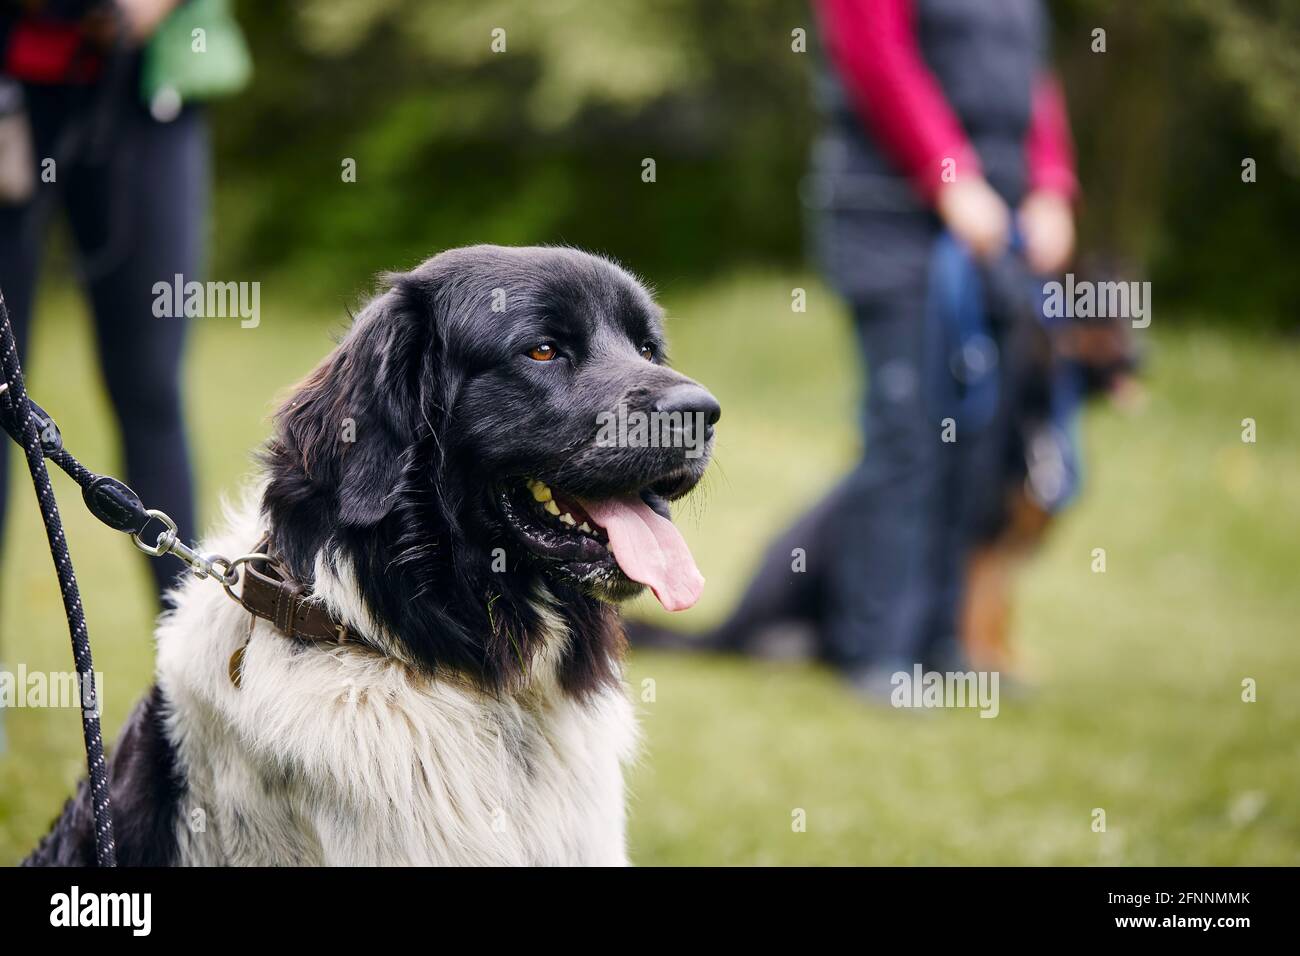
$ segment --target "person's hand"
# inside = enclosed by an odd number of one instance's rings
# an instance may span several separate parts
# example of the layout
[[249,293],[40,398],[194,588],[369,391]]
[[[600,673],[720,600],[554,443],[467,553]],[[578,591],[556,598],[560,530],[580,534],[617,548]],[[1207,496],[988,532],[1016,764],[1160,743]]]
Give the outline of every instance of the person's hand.
[[1074,216],[1069,201],[1058,193],[1037,191],[1029,194],[1019,208],[1018,218],[1025,244],[1026,260],[1033,271],[1041,275],[1057,274],[1064,270],[1073,253],[1075,238]]
[[165,18],[178,4],[178,0],[115,0],[122,13],[130,40],[137,44],[143,44],[151,37]]
[[117,15],[111,10],[97,8],[84,19],[83,28],[88,36],[105,47],[111,45],[119,30],[119,22],[126,35],[127,43],[136,47],[146,43],[169,13],[178,5],[179,0],[113,0],[117,10]]
[[936,197],[936,210],[948,229],[979,258],[986,261],[994,259],[1004,251],[1007,245],[1010,228],[1010,212],[1005,202],[981,176],[963,178],[942,186]]

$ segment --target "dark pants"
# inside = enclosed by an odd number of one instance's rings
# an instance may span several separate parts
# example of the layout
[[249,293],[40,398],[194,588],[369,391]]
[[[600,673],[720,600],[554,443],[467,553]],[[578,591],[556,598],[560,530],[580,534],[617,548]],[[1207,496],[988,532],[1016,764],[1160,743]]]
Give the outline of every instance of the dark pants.
[[848,670],[872,667],[909,670],[916,661],[931,666],[947,661],[956,649],[957,619],[966,542],[963,503],[964,472],[980,436],[962,434],[957,422],[954,442],[945,442],[942,415],[934,406],[931,376],[935,375],[935,331],[926,326],[924,291],[905,288],[855,306],[856,327],[868,377],[864,414],[865,454],[836,494],[841,504],[831,525],[831,559],[827,562],[825,639],[832,662]]
[[[125,479],[148,506],[170,514],[186,537],[196,534],[189,454],[184,433],[180,377],[187,322],[182,318],[156,318],[153,312],[155,282],[172,283],[175,274],[196,278],[200,268],[209,176],[208,143],[203,115],[187,110],[171,123],[158,123],[138,104],[134,83],[127,83],[117,100],[96,110],[93,92],[67,87],[28,88],[36,161],[54,157],[56,182],[38,181],[35,197],[23,206],[0,206],[0,280],[20,350],[25,351],[42,248],[51,215],[58,206],[65,208],[78,255],[78,273],[90,297],[103,378],[121,430],[125,456]],[[171,559],[152,559],[149,565],[159,591],[171,585],[183,566]],[[56,390],[69,384],[55,380],[30,382],[35,397],[57,416]],[[7,490],[8,440],[0,451],[0,522]],[[109,470],[110,462],[87,462],[98,471]],[[76,453],[76,435],[67,436],[71,449]],[[47,340],[43,346],[57,350],[60,344]],[[100,122],[106,135],[96,142]]]

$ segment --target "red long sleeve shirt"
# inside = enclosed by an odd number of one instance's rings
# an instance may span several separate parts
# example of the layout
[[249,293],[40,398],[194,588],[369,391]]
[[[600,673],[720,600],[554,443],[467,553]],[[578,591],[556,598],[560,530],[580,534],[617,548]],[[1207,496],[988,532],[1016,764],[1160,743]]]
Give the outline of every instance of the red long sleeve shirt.
[[[913,0],[815,0],[829,54],[853,104],[875,136],[877,142],[908,177],[925,200],[930,203],[942,182],[943,161],[955,160],[959,172],[979,172],[979,160],[938,81],[923,59],[917,38]],[[1029,188],[1055,191],[1073,199],[1078,189],[1064,98],[1058,82],[1050,73],[1042,74],[1033,92],[1031,124],[1025,141]]]

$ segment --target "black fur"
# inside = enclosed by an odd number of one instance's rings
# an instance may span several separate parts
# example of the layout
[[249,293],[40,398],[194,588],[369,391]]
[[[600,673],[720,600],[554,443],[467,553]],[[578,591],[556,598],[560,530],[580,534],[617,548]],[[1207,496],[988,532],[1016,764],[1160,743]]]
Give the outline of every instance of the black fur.
[[[367,305],[338,349],[313,372],[278,414],[276,435],[265,456],[270,479],[263,501],[277,548],[299,580],[310,582],[318,552],[347,557],[367,604],[418,663],[430,669],[451,668],[496,691],[519,686],[543,636],[533,603],[544,568],[504,523],[498,498],[503,488],[531,476],[588,499],[639,492],[657,505],[690,489],[708,458],[686,459],[681,448],[596,447],[597,415],[620,404],[648,411],[665,391],[692,382],[665,366],[660,311],[642,286],[609,261],[570,249],[479,246],[445,252],[408,273],[388,276],[389,289]],[[564,688],[579,695],[614,680],[624,638],[613,608],[573,583],[551,575],[548,584],[573,635],[560,673]],[[562,357],[539,363],[526,353],[540,341],[554,342]],[[493,570],[493,557],[504,553],[506,569]],[[638,353],[645,344],[655,353],[651,362]]]
[[[168,706],[159,688],[154,687],[135,709],[122,730],[110,762],[110,798],[113,806],[118,863],[123,866],[166,866],[175,864],[177,849],[177,827],[181,825],[180,807],[186,788],[164,725]],[[73,798],[67,801],[51,832],[44,837],[22,865],[26,866],[95,866],[95,846],[92,808],[88,784],[84,779]]]

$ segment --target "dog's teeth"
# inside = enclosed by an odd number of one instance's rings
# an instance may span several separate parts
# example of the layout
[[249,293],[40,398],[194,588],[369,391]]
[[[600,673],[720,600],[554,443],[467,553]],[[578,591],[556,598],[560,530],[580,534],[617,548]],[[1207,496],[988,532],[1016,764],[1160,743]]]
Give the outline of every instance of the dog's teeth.
[[576,522],[572,515],[566,512],[560,516],[560,521],[569,526],[575,526]]
[[559,516],[560,512],[558,506],[553,500],[547,500],[544,505],[544,510],[548,513],[554,516]]
[[585,520],[581,525],[578,526],[579,530],[588,534],[592,533],[592,529]]
[[537,480],[529,480],[527,486],[531,493],[534,500],[540,503],[549,502],[552,498],[552,492],[546,484]]

